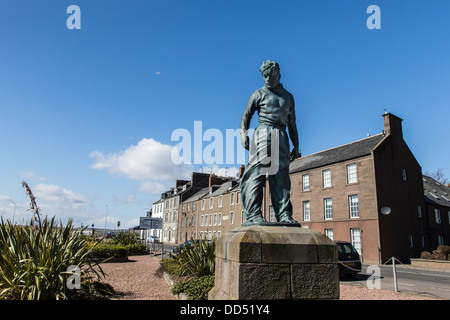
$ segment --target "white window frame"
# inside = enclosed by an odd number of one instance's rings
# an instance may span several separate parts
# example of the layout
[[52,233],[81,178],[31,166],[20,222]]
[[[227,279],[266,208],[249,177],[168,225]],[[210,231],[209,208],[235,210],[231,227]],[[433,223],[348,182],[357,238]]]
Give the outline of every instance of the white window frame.
[[209,208],[212,209],[214,204],[214,203],[213,199],[214,201],[213,197],[210,197],[209,202]]
[[323,200],[324,208],[324,219],[327,220],[332,220],[333,218],[332,200],[332,198],[326,198]]
[[218,207],[221,208],[222,207],[223,197],[221,194],[219,197]]
[[351,238],[351,242],[352,244],[360,255],[361,255],[361,232],[360,228],[351,228],[350,230]]
[[435,217],[436,224],[441,224],[441,220],[440,209],[436,208],[434,209]]
[[232,193],[230,195],[230,204],[233,205],[234,205],[234,201],[235,195],[236,194]]
[[303,221],[310,221],[310,201],[308,200],[304,201],[303,201],[302,205],[303,211]]
[[[353,218],[358,218],[360,217],[359,212],[359,198],[357,194],[355,195],[349,195],[348,199],[349,209],[350,218],[355,219]],[[356,201],[353,200],[356,199]]]
[[234,211],[231,211],[230,213],[230,217],[229,221],[230,225],[233,225],[234,223]]
[[438,235],[438,245],[444,245],[444,239],[443,235]]
[[334,240],[333,238],[334,236],[333,229],[329,228],[324,230],[326,231],[324,232],[325,234],[330,240]]
[[302,175],[302,190],[305,191],[309,191],[310,189],[310,187],[309,174],[306,174]]
[[331,171],[330,169],[326,169],[322,171],[322,175],[323,185],[324,188],[328,188],[331,187]]
[[347,165],[347,183],[349,184],[358,182],[357,173],[357,168],[356,163],[352,163]]
[[201,206],[201,210],[204,210],[205,208],[205,199],[202,199]]

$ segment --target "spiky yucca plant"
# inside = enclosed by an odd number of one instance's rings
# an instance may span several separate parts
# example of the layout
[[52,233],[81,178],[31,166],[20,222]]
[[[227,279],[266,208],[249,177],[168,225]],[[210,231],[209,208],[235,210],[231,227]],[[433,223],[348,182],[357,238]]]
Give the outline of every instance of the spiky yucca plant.
[[215,256],[216,238],[210,241],[202,239],[197,241],[190,241],[189,244],[184,247],[175,258],[178,261],[185,271],[184,273],[190,275],[201,276],[214,274],[215,268]]
[[[56,223],[54,216],[50,221],[47,217],[41,219],[39,209],[36,204],[35,199],[27,184],[23,182],[31,201],[30,207],[34,211],[35,217],[28,225],[13,225],[10,220],[5,221],[1,218],[0,231],[0,299],[25,299],[29,300],[50,299],[68,299],[76,296],[84,298],[92,297],[99,281],[104,274],[99,265],[90,263],[87,257],[93,247],[91,240],[80,232],[75,231],[71,220],[64,226],[60,223]],[[67,281],[72,272],[68,271],[70,265],[80,269],[80,282],[83,286],[80,290],[68,288]]]

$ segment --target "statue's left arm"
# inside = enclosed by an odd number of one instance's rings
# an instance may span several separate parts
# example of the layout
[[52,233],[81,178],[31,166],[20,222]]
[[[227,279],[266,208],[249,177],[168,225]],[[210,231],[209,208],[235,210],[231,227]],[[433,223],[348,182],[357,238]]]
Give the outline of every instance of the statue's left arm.
[[291,153],[291,158],[294,159],[300,156],[299,149],[299,141],[297,128],[296,124],[295,105],[294,99],[292,97],[292,102],[289,115],[288,116],[288,120],[287,125],[290,139],[291,139],[293,145],[293,149]]

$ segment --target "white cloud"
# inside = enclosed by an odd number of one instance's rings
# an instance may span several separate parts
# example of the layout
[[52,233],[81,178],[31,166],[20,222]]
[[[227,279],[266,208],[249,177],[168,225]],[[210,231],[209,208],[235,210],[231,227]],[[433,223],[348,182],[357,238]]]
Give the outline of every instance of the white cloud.
[[128,195],[124,197],[122,196],[114,196],[115,202],[119,204],[121,204],[136,203],[140,201],[132,194],[128,194]]
[[137,145],[133,145],[123,151],[106,155],[99,151],[93,151],[89,156],[95,159],[95,163],[90,167],[99,170],[105,170],[112,175],[123,176],[132,180],[136,180],[141,182],[139,191],[145,191],[151,193],[160,193],[164,191],[168,182],[171,184],[177,179],[186,179],[190,178],[193,167],[192,165],[177,165],[173,163],[171,155],[174,148],[173,146],[163,144],[151,138],[142,138]]
[[90,201],[86,199],[83,195],[75,193],[59,186],[48,184],[37,184],[33,189],[33,193],[38,200],[48,202],[53,205],[57,205],[64,208],[80,209],[80,208],[89,206],[91,205]]
[[158,182],[152,181],[141,181],[139,189],[139,191],[143,192],[141,191],[147,192],[151,194],[158,194],[162,193],[170,188],[171,185],[166,185]]
[[37,174],[33,171],[20,171],[20,174],[25,178],[28,180],[33,180],[44,181],[47,179],[44,177],[37,176]]

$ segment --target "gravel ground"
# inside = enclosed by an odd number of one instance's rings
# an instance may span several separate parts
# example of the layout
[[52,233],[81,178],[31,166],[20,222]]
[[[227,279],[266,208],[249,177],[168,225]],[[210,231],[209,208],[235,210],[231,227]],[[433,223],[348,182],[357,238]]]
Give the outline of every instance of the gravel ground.
[[[117,294],[112,300],[176,300],[176,297],[171,293],[170,288],[159,268],[159,259],[148,255],[142,255],[138,256],[129,256],[129,262],[115,263],[107,263],[100,265],[106,274],[106,282],[113,286]],[[340,291],[341,300],[434,300],[433,298],[403,293],[397,293],[387,290],[370,290],[363,286],[340,284]]]
[[164,278],[162,273],[158,271],[159,267],[159,259],[148,255],[139,255],[137,256],[130,256],[128,262],[110,263],[100,264],[106,275],[105,283],[106,282],[112,285],[117,294],[112,300],[176,300],[176,298],[171,292],[170,287]]

